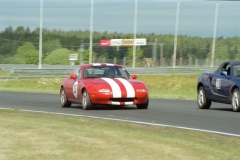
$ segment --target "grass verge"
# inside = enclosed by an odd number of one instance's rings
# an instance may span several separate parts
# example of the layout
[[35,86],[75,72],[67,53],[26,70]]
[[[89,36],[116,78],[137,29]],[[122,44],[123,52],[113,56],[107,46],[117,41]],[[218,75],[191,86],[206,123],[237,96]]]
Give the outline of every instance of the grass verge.
[[33,113],[21,111],[9,110],[0,110],[0,120],[1,124],[0,129],[0,159],[22,159],[27,160],[48,159],[61,159],[65,160],[70,159],[87,159],[110,160],[114,159],[125,160],[141,160],[149,159],[153,160],[166,159],[170,160],[181,159],[187,159],[196,160],[209,159],[214,160],[239,159],[240,155],[239,148],[240,142],[239,138],[185,130],[129,123],[88,118],[48,114],[42,113]]
[[[107,159],[132,160],[149,159],[153,160],[158,159],[166,159],[170,160],[174,159],[189,159],[194,160],[211,159],[239,159],[240,155],[238,148],[240,142],[239,138],[207,133],[162,127],[152,126],[96,119],[38,113],[32,113],[20,111],[6,110],[0,110],[0,159],[6,160],[17,159],[35,160],[40,159],[88,159],[109,160]],[[170,75],[138,75],[137,79],[146,83],[149,89],[149,94],[150,98],[185,99],[192,100],[196,99],[196,90],[197,74],[190,74],[186,75],[178,74]],[[63,78],[57,77],[55,78],[23,79],[0,79],[0,90],[11,91],[54,93],[58,94],[61,83]],[[9,76],[7,73],[3,76]]]
[[[196,89],[197,79],[198,75],[194,74],[180,74],[176,75],[174,74],[172,75],[138,75],[137,79],[144,82],[148,86],[149,92],[149,97],[152,98],[178,99],[195,100],[197,95]],[[60,86],[63,79],[63,78],[58,77],[54,78],[49,78],[27,79],[18,79],[17,77],[14,79],[0,79],[0,90],[5,91],[14,91],[33,92],[50,93],[54,93],[58,94],[59,92]]]

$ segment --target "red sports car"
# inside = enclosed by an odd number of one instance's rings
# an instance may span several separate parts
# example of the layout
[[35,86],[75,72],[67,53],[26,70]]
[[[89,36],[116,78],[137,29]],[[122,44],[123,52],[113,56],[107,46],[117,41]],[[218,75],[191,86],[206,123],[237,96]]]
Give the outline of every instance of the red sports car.
[[93,107],[100,105],[117,105],[121,106],[130,105],[136,105],[138,109],[147,109],[149,100],[148,95],[148,88],[143,82],[136,80],[137,76],[135,75],[130,75],[124,67],[120,65],[115,64],[101,63],[94,63],[92,64],[86,64],[78,66],[69,77],[64,79],[61,86],[60,93],[60,101],[62,107],[70,107],[72,103],[82,104],[82,107],[84,110],[93,109]]

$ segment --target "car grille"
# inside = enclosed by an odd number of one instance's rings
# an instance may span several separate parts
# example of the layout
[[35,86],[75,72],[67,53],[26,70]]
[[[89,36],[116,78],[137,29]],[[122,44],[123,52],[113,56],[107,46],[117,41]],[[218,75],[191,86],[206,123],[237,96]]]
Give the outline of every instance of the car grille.
[[110,98],[110,101],[121,102],[132,102],[136,99],[134,98]]

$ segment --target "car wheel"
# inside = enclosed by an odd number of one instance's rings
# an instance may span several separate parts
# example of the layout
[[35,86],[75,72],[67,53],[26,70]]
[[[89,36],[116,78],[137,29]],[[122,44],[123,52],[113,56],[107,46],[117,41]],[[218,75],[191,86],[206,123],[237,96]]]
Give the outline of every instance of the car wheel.
[[82,96],[82,107],[84,110],[88,110],[93,108],[93,104],[92,104],[87,91],[85,90],[84,89]]
[[198,90],[198,98],[197,102],[198,100],[198,105],[200,109],[209,109],[211,105],[212,101],[207,99],[204,91],[203,87],[200,87]]
[[60,93],[60,98],[61,106],[64,108],[70,107],[71,105],[72,104],[68,101],[63,87],[62,86]]
[[238,89],[234,89],[232,96],[232,107],[233,111],[238,112],[240,111],[240,99],[239,90]]
[[147,100],[147,102],[142,104],[137,104],[137,108],[140,109],[147,109],[148,107],[148,101],[150,100]]

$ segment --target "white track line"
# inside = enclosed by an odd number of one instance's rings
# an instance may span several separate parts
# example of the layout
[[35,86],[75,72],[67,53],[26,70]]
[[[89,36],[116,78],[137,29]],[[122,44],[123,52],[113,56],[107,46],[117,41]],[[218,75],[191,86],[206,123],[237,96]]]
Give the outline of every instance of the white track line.
[[142,124],[156,126],[168,127],[180,129],[190,130],[194,131],[198,131],[202,132],[218,134],[222,135],[231,136],[240,137],[240,135],[236,134],[229,133],[223,132],[213,131],[209,130],[205,130],[194,128],[183,127],[170,125],[161,124],[153,123],[144,122],[136,121],[126,120],[110,118],[106,118],[93,116],[80,115],[72,114],[59,113],[55,112],[37,111],[30,110],[18,109],[4,108],[0,108],[1,109],[17,110],[31,112],[41,113],[45,113],[59,115],[72,116],[79,117],[83,117],[99,119],[110,120],[126,122],[134,123],[138,124]]

